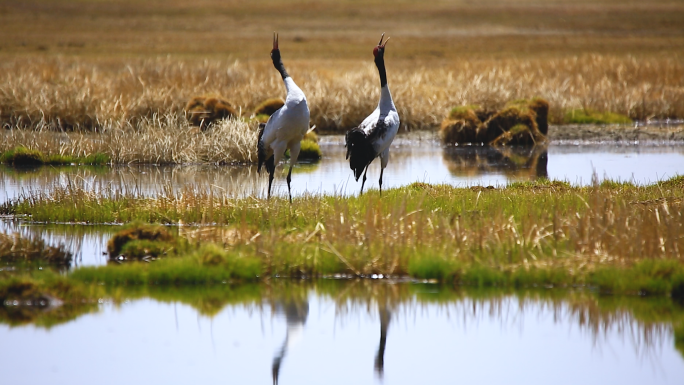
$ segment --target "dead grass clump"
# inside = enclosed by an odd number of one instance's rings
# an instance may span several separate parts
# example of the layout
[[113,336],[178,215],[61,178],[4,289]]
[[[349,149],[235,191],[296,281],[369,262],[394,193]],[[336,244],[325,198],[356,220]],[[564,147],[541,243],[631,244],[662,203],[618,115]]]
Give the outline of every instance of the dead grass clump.
[[530,110],[534,111],[535,115],[535,119],[539,132],[544,135],[547,135],[548,131],[548,122],[549,108],[549,104],[546,100],[539,98],[533,98],[528,105]]
[[254,110],[254,115],[265,115],[270,116],[276,111],[284,106],[284,101],[280,98],[271,98],[264,101],[257,106]]
[[57,266],[70,266],[73,257],[72,253],[68,251],[64,245],[54,246],[47,245],[44,240],[37,238],[34,239],[21,237],[18,233],[11,235],[0,232],[0,261],[11,263],[44,263]]
[[453,144],[458,143],[475,143],[484,141],[482,137],[483,130],[481,129],[483,118],[487,119],[488,115],[486,110],[476,105],[470,105],[468,106],[459,106],[452,108],[448,117],[442,123],[440,127],[440,136],[443,143]]
[[545,140],[544,136],[539,133],[539,131],[524,124],[517,124],[507,131],[500,135],[489,144],[493,146],[503,146],[515,144],[516,145],[534,145]]
[[538,132],[535,116],[533,111],[519,108],[515,106],[510,106],[500,111],[493,116],[486,122],[484,124],[487,129],[486,139],[485,142],[489,143],[493,141],[503,134],[509,131],[513,128],[521,125]]
[[160,257],[173,249],[176,239],[164,226],[147,224],[138,222],[133,222],[125,228],[114,235],[109,241],[107,247],[110,260],[131,260],[154,259]]
[[522,100],[511,102],[502,110],[497,112],[477,106],[463,106],[452,109],[449,115],[442,123],[440,130],[440,136],[444,144],[481,143],[498,146],[509,145],[531,145],[543,141],[545,137],[538,128],[540,123],[548,132],[548,103],[542,99],[533,99],[532,101]]
[[198,96],[191,99],[186,105],[184,110],[189,122],[193,125],[199,127],[203,131],[207,129],[209,125],[217,120],[238,116],[237,112],[227,100],[219,96]]

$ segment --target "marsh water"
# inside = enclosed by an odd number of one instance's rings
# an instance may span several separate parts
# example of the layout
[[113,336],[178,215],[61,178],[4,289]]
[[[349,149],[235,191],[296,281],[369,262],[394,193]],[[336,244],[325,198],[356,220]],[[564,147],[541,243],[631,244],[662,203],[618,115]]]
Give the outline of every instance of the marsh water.
[[[511,182],[531,180],[541,177],[565,181],[575,185],[585,185],[605,179],[643,184],[650,183],[684,173],[684,143],[671,144],[654,142],[647,144],[628,142],[590,143],[559,143],[535,147],[508,147],[500,149],[475,146],[443,147],[433,139],[409,138],[397,138],[391,149],[390,160],[383,177],[383,188],[400,187],[414,182],[443,183],[459,186],[503,186]],[[15,168],[0,166],[0,202],[33,192],[40,192],[55,184],[84,186],[91,190],[110,189],[124,193],[155,195],[189,188],[212,189],[234,196],[266,196],[267,175],[258,175],[256,165],[187,165],[183,166],[121,165],[112,167],[59,167]],[[359,192],[362,183],[354,180],[346,158],[342,136],[327,136],[321,138],[322,160],[315,163],[301,163],[292,172],[292,195],[315,194],[353,195]],[[286,175],[287,167],[283,165],[277,169],[273,192],[287,197]],[[377,189],[381,163],[377,160],[370,165],[365,189]]]
[[[489,291],[456,291],[425,283],[407,282],[332,280],[311,283],[279,280],[257,286],[169,288],[118,288],[95,304],[70,309],[67,315],[50,310],[18,315],[0,305],[0,367],[4,383],[21,384],[221,383],[342,384],[484,383],[567,384],[680,384],[684,378],[684,307],[668,298],[603,297],[587,290]],[[383,187],[395,187],[417,182],[493,186],[545,177],[583,186],[605,178],[646,184],[684,173],[684,146],[664,143],[641,145],[633,143],[590,144],[558,143],[539,148],[511,148],[503,150],[479,147],[443,147],[431,140],[398,139],[393,148]],[[46,191],[56,185],[143,195],[182,193],[183,189],[215,189],[234,196],[265,196],[266,177],[257,175],[255,166],[189,166],[46,167],[23,169],[0,166],[0,202]],[[0,231],[44,238],[51,245],[63,244],[75,255],[72,267],[107,264],[106,243],[118,226],[71,224],[42,224],[4,218],[0,222]],[[352,179],[340,137],[323,137],[321,145],[325,157],[316,164],[300,164],[294,171],[292,185],[294,195],[326,193],[344,195],[357,194],[361,184]],[[379,162],[369,170],[367,188],[378,188]],[[277,177],[277,194],[287,194],[283,173]]]
[[262,285],[232,288],[226,286],[198,289],[122,289],[68,320],[49,319],[49,312],[34,319],[17,322],[3,313],[0,326],[0,370],[5,384],[119,384],[123,383],[186,384],[407,384],[496,383],[521,384],[680,384],[684,376],[684,347],[674,325],[684,323],[684,308],[666,299],[623,298],[603,297],[584,291],[545,290],[508,292],[494,291],[453,291],[433,284],[340,280],[319,282],[280,281]]
[[[431,137],[397,137],[391,150],[390,161],[384,175],[383,188],[404,186],[414,182],[443,183],[459,186],[504,186],[510,182],[532,180],[542,177],[566,181],[575,185],[586,185],[606,179],[644,184],[652,183],[677,175],[684,175],[684,143],[660,142],[639,143],[631,142],[559,142],[537,147],[512,147],[500,149],[473,146],[457,147],[443,147]],[[182,193],[184,189],[199,190],[209,189],[232,196],[249,196],[266,197],[267,175],[258,175],[255,165],[197,165],[175,166],[135,165],[106,167],[84,167],[72,166],[60,167],[14,168],[0,165],[0,203],[20,197],[44,192],[55,186],[78,186],[94,191],[151,196],[165,194]],[[294,169],[292,180],[293,195],[321,194],[353,195],[359,192],[361,183],[354,180],[346,158],[342,136],[322,136],[321,141],[323,160],[313,164],[301,163]],[[52,244],[63,243],[74,255],[74,265],[97,265],[106,263],[107,259],[103,254],[108,239],[117,230],[117,226],[95,226],[74,224],[48,225],[4,220],[0,219],[0,231],[42,237]],[[379,166],[377,159],[369,169],[366,189],[378,189]],[[277,194],[288,196],[285,181],[286,166],[280,166],[274,188]]]

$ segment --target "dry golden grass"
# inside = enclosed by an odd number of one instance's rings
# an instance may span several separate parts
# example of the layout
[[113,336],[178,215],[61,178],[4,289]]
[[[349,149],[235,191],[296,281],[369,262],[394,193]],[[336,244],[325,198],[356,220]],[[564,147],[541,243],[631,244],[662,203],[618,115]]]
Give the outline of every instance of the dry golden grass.
[[256,158],[257,122],[250,123],[234,119],[222,120],[215,123],[205,132],[194,131],[182,114],[169,114],[162,116],[154,115],[150,118],[143,118],[135,123],[118,120],[103,121],[97,133],[85,132],[74,132],[54,133],[41,124],[34,130],[0,130],[0,152],[7,151],[21,145],[31,149],[38,150],[49,156],[55,154],[77,156],[84,156],[99,153],[107,154],[113,163],[153,163],[157,164],[176,163],[241,163],[254,162]]
[[280,31],[285,65],[310,100],[312,124],[323,130],[344,130],[357,124],[377,105],[378,81],[370,52],[381,31],[393,37],[386,57],[389,80],[405,129],[436,128],[452,106],[471,104],[500,107],[511,100],[538,96],[550,101],[549,121],[563,123],[566,111],[580,108],[621,113],[634,119],[684,117],[684,4],[673,0],[633,1],[507,0],[422,2],[417,0],[356,2],[351,0],[278,1],[266,0],[249,2],[213,0],[134,1],[130,0],[97,1],[35,0],[16,2],[0,0],[0,121],[1,125],[35,127],[42,121],[53,127],[95,129],[108,120],[136,121],[157,114],[179,113],[192,96],[215,93],[227,97],[244,117],[263,100],[284,96],[283,86],[269,59],[272,30]]
[[[640,58],[628,56],[589,55],[554,59],[462,60],[438,64],[392,61],[390,52],[387,60],[389,82],[405,129],[431,129],[437,127],[453,105],[479,104],[487,108],[500,108],[510,100],[542,97],[550,102],[549,121],[562,124],[566,111],[581,108],[622,113],[634,119],[684,117],[684,64],[675,58]],[[184,106],[194,95],[214,93],[222,95],[245,115],[265,99],[284,95],[283,83],[268,61],[252,62],[209,60],[204,61],[163,59],[132,60],[120,59],[92,60],[65,58],[32,58],[11,58],[0,65],[0,119],[6,127],[38,127],[67,130],[76,128],[97,129],[108,121],[136,124],[139,120],[155,115],[181,114]],[[370,60],[348,63],[334,68],[326,61],[302,61],[288,60],[288,70],[307,96],[311,111],[311,124],[324,131],[343,131],[360,123],[375,106],[379,96],[377,72]]]

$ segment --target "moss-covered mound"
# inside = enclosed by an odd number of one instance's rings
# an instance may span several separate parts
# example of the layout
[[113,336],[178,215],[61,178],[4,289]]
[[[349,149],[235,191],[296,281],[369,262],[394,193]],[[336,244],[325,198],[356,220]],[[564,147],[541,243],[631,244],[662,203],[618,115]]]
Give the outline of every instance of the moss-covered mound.
[[317,160],[322,157],[322,153],[318,144],[314,141],[307,139],[301,140],[301,148],[300,153],[298,159],[307,160]]
[[164,226],[133,222],[117,233],[109,240],[107,247],[110,260],[140,260],[155,259],[167,254],[177,249],[179,240],[173,235]]
[[440,130],[440,136],[443,144],[456,144],[479,143],[497,146],[514,145],[531,145],[545,141],[545,134],[548,130],[548,102],[538,98],[531,101],[520,100],[509,103],[505,108],[497,112],[484,109],[476,105],[455,107],[442,123]]
[[207,129],[210,124],[215,121],[221,119],[238,116],[237,112],[230,102],[220,96],[212,95],[206,96],[198,96],[191,99],[186,105],[184,109],[188,120],[192,125],[197,126],[203,131]]
[[13,149],[3,152],[0,156],[0,163],[8,164],[15,166],[22,166],[41,165],[45,163],[44,156],[40,151],[28,149],[24,147],[17,147]]

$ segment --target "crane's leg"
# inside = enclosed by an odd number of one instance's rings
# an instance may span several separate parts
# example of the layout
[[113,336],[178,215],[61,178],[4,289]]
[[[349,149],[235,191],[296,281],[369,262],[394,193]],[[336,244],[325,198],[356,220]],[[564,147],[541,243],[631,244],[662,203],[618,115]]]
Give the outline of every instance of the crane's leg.
[[268,199],[270,199],[271,195],[271,189],[272,183],[274,179],[274,169],[269,169],[269,175],[268,194]]
[[287,177],[288,192],[290,204],[292,203],[291,186],[291,175],[293,167],[296,163],[301,149],[300,139],[290,143],[288,146],[290,150],[290,165]]
[[385,168],[381,168],[381,172],[379,180],[380,194],[381,197],[382,195],[382,180],[384,169]]
[[290,204],[292,203],[291,188],[290,184],[291,180],[291,176],[293,165],[292,167],[292,163],[289,168],[288,174],[286,179],[287,181],[288,188],[288,192]]
[[364,194],[363,193],[363,190],[365,182],[367,178],[366,177],[367,170],[368,168],[368,164],[365,168],[362,180],[362,183],[360,195]]
[[388,163],[389,159],[389,148],[387,148],[380,154],[381,166],[381,172],[379,181],[380,191],[380,195],[382,195],[382,181],[384,170],[386,167]]

